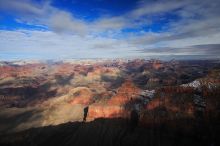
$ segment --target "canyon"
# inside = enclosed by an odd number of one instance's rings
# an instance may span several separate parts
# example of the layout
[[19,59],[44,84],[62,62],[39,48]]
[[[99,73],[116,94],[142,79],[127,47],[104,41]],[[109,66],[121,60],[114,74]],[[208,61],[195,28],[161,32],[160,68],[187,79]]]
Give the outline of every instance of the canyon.
[[[15,144],[23,141],[23,138],[17,140],[18,134],[25,135],[35,129],[52,129],[51,127],[59,127],[59,131],[65,132],[62,127],[65,129],[65,125],[76,127],[80,125],[81,129],[87,128],[91,130],[93,128],[87,126],[102,127],[102,130],[107,130],[104,126],[123,125],[121,130],[115,132],[124,133],[128,139],[129,133],[129,129],[134,125],[134,134],[140,134],[141,128],[152,129],[152,125],[162,126],[163,125],[172,129],[185,128],[184,133],[192,134],[186,129],[193,129],[195,125],[198,121],[206,123],[201,126],[209,126],[219,131],[215,123],[219,122],[220,92],[220,62],[216,60],[189,61],[179,61],[173,60],[169,61],[136,59],[132,60],[124,60],[117,59],[113,60],[107,60],[57,61],[47,62],[43,61],[29,62],[1,62],[0,69],[0,131],[1,135],[0,144]],[[15,141],[7,141],[10,136],[15,136]],[[129,126],[134,120],[138,120],[136,124]],[[136,114],[137,118],[132,118],[132,113]],[[36,134],[35,138],[39,138]],[[214,144],[217,141],[213,140]],[[75,132],[71,134],[78,134]]]

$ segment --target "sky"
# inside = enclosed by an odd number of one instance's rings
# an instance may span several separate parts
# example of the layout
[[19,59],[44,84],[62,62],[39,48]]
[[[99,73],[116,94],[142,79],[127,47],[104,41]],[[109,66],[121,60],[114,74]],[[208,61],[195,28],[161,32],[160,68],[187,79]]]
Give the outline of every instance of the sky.
[[73,59],[106,58],[166,58],[170,59],[174,58],[201,59],[212,59],[219,58],[220,54],[220,0],[122,0],[0,0],[0,60],[33,59]]

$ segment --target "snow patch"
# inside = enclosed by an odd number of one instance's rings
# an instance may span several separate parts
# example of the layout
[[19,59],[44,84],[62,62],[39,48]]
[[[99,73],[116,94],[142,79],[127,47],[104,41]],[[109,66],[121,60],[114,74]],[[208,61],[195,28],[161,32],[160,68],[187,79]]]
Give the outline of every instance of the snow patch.
[[192,82],[187,84],[183,84],[180,86],[185,87],[199,88],[201,87],[201,85],[200,81],[196,80]]

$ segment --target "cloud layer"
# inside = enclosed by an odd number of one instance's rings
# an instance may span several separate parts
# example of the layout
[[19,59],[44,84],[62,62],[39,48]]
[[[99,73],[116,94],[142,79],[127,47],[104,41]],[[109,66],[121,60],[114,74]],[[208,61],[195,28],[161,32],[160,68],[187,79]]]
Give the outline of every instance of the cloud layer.
[[[213,57],[220,56],[220,18],[220,2],[217,0],[205,0],[201,1],[195,0],[190,0],[180,1],[176,0],[162,1],[140,1],[135,8],[127,12],[117,16],[107,15],[102,15],[91,21],[77,17],[74,13],[53,6],[51,1],[45,1],[37,2],[29,0],[23,0],[19,1],[15,0],[0,0],[0,11],[14,16],[17,23],[25,24],[33,26],[41,26],[42,30],[32,30],[24,28],[19,28],[12,30],[0,29],[0,57],[7,59],[6,54],[15,58],[21,58],[25,56],[31,57],[55,59],[70,58],[110,58],[133,57],[155,56],[162,55],[205,55]],[[155,30],[153,29],[158,23],[160,28]]]

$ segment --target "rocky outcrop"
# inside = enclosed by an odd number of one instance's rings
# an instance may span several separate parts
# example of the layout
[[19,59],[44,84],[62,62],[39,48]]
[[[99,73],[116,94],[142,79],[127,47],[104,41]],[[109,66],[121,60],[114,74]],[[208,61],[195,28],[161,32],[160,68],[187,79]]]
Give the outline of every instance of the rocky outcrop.
[[153,61],[152,65],[153,69],[156,69],[157,70],[163,67],[163,65],[161,61],[157,60]]
[[72,89],[69,94],[71,94],[68,96],[72,96],[71,102],[70,100],[69,103],[71,103],[73,105],[77,104],[88,105],[93,102],[94,102],[93,99],[93,94],[89,88],[85,87],[79,87]]
[[94,119],[103,117],[105,118],[124,117],[128,117],[129,113],[129,111],[125,110],[125,105],[132,100],[135,100],[140,92],[141,90],[137,87],[129,80],[126,81],[126,82],[122,84],[122,86],[118,88],[116,95],[115,95],[109,99],[106,100],[102,102],[96,103],[89,106],[88,117],[89,120],[94,120]]
[[97,104],[93,104],[89,106],[89,110],[87,119],[89,120],[87,121],[91,121],[97,118],[108,118],[123,117],[127,117],[128,115],[127,111],[125,110],[123,106],[115,105],[105,104],[95,103]]
[[125,84],[124,82],[121,87],[118,88],[117,93],[116,95],[111,98],[108,102],[109,104],[116,105],[123,105],[128,102],[128,101],[136,98],[138,94],[139,95],[141,90],[142,89],[140,89],[136,86],[129,80],[127,80],[126,82],[125,80]]

